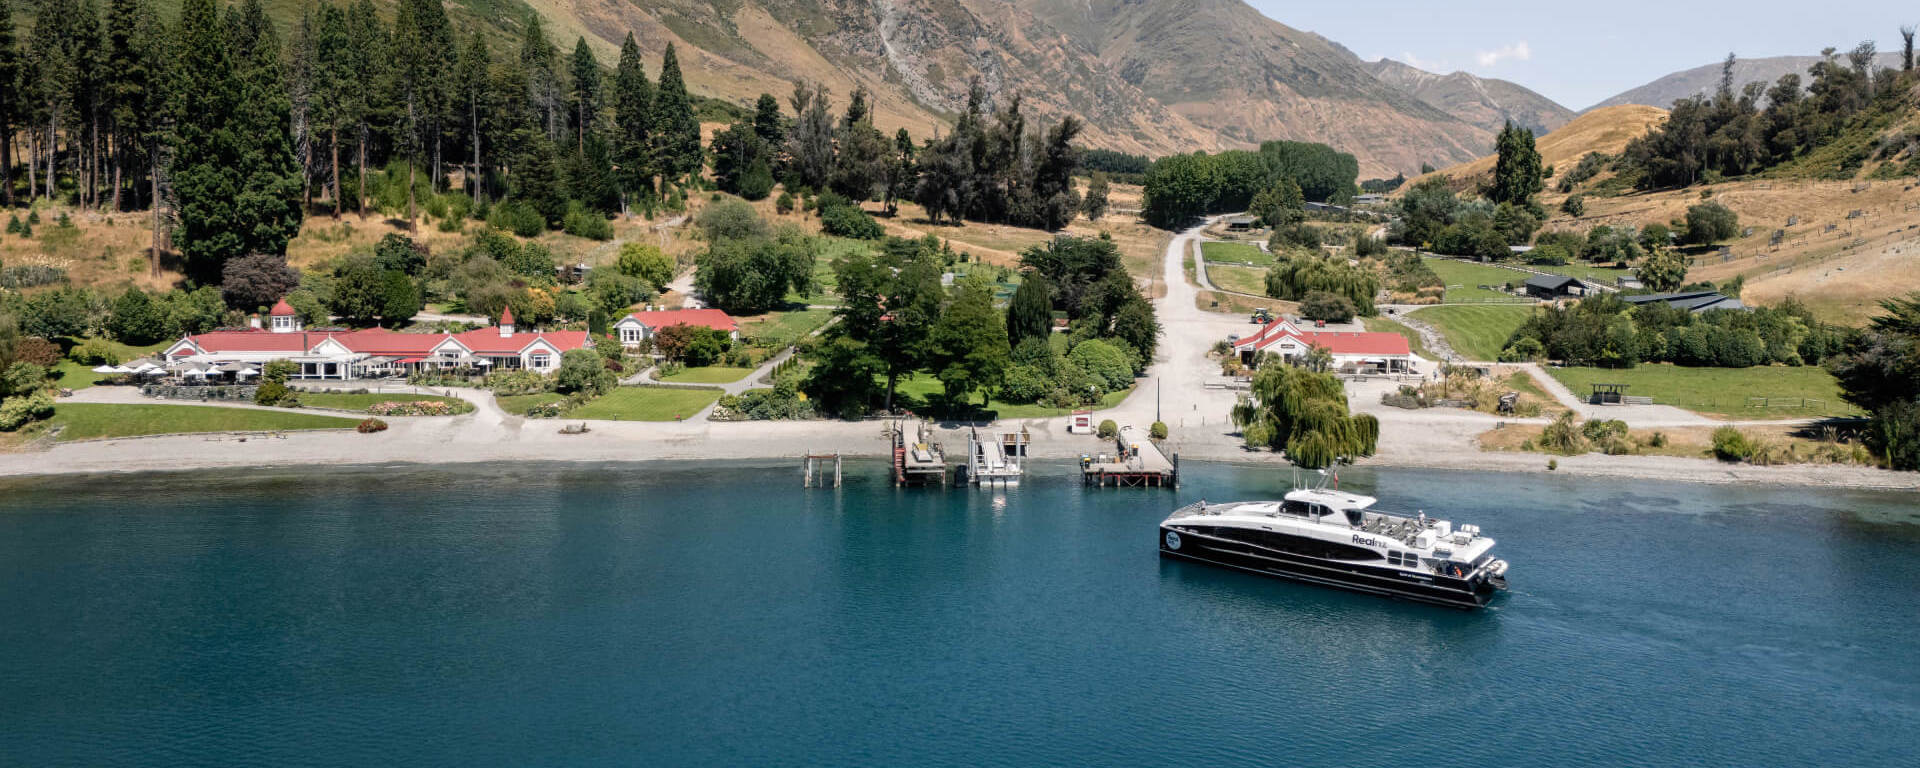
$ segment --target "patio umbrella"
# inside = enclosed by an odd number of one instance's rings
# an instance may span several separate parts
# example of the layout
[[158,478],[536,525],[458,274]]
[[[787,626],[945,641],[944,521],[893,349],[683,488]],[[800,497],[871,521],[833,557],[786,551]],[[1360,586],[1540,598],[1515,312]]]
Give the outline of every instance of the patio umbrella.
[[218,366],[215,370],[224,373],[232,373],[237,374],[249,369],[244,363],[235,362],[231,362]]
[[487,358],[477,358],[474,363],[475,366],[485,367],[493,365],[493,362]]
[[104,374],[123,374],[132,372],[129,369],[114,365],[100,365],[91,369],[93,373]]

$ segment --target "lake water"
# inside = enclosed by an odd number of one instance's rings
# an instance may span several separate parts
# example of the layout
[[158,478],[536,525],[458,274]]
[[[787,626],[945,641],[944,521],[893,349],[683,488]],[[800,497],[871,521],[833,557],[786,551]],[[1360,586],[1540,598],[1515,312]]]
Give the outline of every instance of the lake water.
[[1040,466],[1027,485],[1005,492],[892,489],[880,464],[850,464],[845,489],[802,491],[796,464],[501,465],[135,476],[0,482],[0,765],[1284,765],[1920,765],[1920,516],[1914,496],[1431,471],[1348,471],[1343,488],[1380,494],[1383,504],[1482,525],[1512,565],[1513,591],[1485,613],[1465,613],[1306,586],[1158,557],[1156,523],[1180,501],[1275,496],[1291,481],[1286,471],[1188,463],[1181,491],[1082,489],[1066,464]]

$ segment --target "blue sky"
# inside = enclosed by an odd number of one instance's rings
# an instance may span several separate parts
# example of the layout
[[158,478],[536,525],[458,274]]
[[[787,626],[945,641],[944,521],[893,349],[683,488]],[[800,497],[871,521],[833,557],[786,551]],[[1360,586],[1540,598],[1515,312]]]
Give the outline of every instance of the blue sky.
[[1573,4],[1495,2],[1487,0],[1368,0],[1310,3],[1246,0],[1263,13],[1291,27],[1314,31],[1345,46],[1364,59],[1390,58],[1442,73],[1458,70],[1515,81],[1576,110],[1672,72],[1718,61],[1730,50],[1744,57],[1812,55],[1828,45],[1846,50],[1862,40],[1874,39],[1882,51],[1898,50],[1900,25],[1920,23],[1920,5],[1884,0],[1823,0],[1813,3],[1768,0],[1697,2],[1693,0],[1603,0]]

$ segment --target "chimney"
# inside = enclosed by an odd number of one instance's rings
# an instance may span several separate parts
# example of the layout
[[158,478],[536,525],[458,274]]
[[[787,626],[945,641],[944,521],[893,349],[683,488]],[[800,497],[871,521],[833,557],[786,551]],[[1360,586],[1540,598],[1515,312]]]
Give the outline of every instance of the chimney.
[[514,332],[514,320],[510,306],[503,310],[499,323],[499,331],[500,337],[505,338],[513,336]]

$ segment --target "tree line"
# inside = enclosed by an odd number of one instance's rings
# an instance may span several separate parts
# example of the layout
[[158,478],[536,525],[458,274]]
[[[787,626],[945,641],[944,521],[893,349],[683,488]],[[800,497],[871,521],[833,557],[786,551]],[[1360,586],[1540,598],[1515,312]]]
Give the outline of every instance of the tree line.
[[1146,171],[1143,193],[1143,213],[1149,223],[1160,228],[1176,228],[1207,214],[1246,210],[1258,195],[1272,190],[1284,180],[1296,186],[1305,200],[1343,204],[1351,200],[1358,175],[1358,164],[1354,155],[1338,152],[1324,144],[1284,141],[1267,141],[1257,151],[1235,150],[1210,155],[1203,152],[1159,158]]
[[1500,357],[1504,361],[1555,359],[1569,364],[1619,368],[1646,362],[1668,362],[1690,366],[1745,367],[1764,365],[1817,365],[1840,350],[1848,334],[1844,329],[1818,322],[1802,304],[1790,299],[1775,307],[1695,313],[1657,301],[1634,306],[1613,293],[1589,297],[1570,306],[1540,308],[1511,335]]
[[[1911,31],[1902,30],[1908,50],[1900,70],[1875,66],[1876,46],[1870,41],[1861,43],[1842,56],[1829,47],[1803,78],[1799,73],[1787,73],[1770,86],[1757,81],[1736,87],[1733,71],[1735,56],[1728,54],[1717,90],[1712,96],[1696,96],[1674,102],[1666,123],[1628,144],[1617,164],[1643,189],[1679,187],[1757,172],[1800,158],[1837,140],[1850,131],[1871,128],[1878,118],[1907,107],[1912,76]],[[1839,178],[1851,177],[1871,156],[1874,148],[1863,141],[1821,171]]]
[[[660,202],[704,167],[699,126],[671,44],[656,82],[648,78],[631,34],[609,79],[582,38],[565,58],[547,37],[537,15],[528,16],[517,54],[497,61],[483,32],[461,35],[437,0],[401,0],[390,23],[369,0],[309,5],[289,41],[282,43],[259,0],[222,7],[214,0],[184,0],[177,20],[162,20],[152,0],[110,0],[103,20],[92,0],[44,0],[25,39],[14,25],[11,0],[0,0],[0,195],[9,206],[24,197],[63,197],[84,208],[155,211],[154,254],[176,247],[190,276],[214,282],[227,261],[251,253],[281,254],[317,202],[337,217],[347,210],[366,214],[383,175],[412,222],[424,198],[454,189],[472,201],[462,212],[504,200],[545,226],[558,226],[573,209],[603,214]],[[26,161],[24,179],[16,178],[16,146]]]

